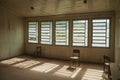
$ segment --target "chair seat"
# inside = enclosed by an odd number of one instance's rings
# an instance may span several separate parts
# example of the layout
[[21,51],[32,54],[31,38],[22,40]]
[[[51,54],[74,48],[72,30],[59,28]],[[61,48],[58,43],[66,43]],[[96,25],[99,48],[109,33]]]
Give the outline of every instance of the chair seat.
[[107,63],[106,61],[105,65],[109,66],[110,64],[111,63]]
[[80,58],[78,57],[70,57],[70,59],[74,60],[78,60]]

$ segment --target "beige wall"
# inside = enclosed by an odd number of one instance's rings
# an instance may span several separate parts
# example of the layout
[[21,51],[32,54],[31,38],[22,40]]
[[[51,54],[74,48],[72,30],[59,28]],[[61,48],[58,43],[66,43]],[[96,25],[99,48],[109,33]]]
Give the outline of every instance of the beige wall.
[[[95,62],[99,63],[103,62],[103,55],[109,55],[112,59],[113,61],[114,59],[114,35],[115,37],[114,32],[114,12],[101,12],[97,13],[91,13],[83,14],[67,15],[52,16],[40,17],[26,18],[26,23],[25,44],[25,53],[29,54],[33,54],[35,51],[35,49],[37,45],[41,45],[42,47],[42,56],[47,57],[57,58],[62,59],[69,59],[69,58],[72,54],[72,50],[75,48],[80,49],[81,53],[80,55],[81,57],[81,61],[91,62]],[[89,38],[89,47],[73,47],[71,44],[68,46],[58,46],[54,45],[54,42],[52,46],[48,45],[35,44],[31,44],[27,42],[27,21],[36,21],[51,20],[54,22],[56,20],[63,20],[67,19],[68,20],[72,23],[72,19],[85,19],[87,18],[91,20],[93,18],[104,18],[106,17],[110,17],[112,21],[111,26],[111,37],[110,48],[93,48],[90,46],[91,42],[90,38],[92,37],[90,35]],[[69,34],[71,35],[69,41],[70,39],[70,43],[72,42],[72,33]],[[72,31],[72,26],[70,23],[70,32],[72,32],[71,29]],[[53,28],[55,28],[55,23],[53,23]],[[88,27],[90,27],[89,29],[91,32],[91,26]],[[54,35],[53,37],[53,43],[54,41]]]
[[14,12],[14,15],[12,12],[8,11],[8,9],[1,7],[0,8],[0,59],[4,59],[19,55],[22,53],[24,53],[24,34],[23,23],[23,19],[19,17],[16,16]]
[[116,33],[115,38],[115,43],[116,41],[115,46],[115,62],[120,64],[120,4],[119,6],[120,1],[116,2],[118,3],[116,6],[116,30],[115,35]]

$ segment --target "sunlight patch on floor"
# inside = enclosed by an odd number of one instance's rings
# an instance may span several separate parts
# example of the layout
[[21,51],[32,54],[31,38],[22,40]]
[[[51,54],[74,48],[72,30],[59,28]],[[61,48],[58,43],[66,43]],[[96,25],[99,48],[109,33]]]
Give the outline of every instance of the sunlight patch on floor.
[[26,60],[22,58],[15,58],[17,57],[13,58],[1,61],[0,63],[4,64],[8,64],[9,65],[14,64],[21,61],[22,61]]
[[103,71],[101,70],[91,69],[87,69],[83,77],[82,76],[82,80],[103,80],[102,75],[103,75]]
[[40,63],[39,61],[31,60],[27,61],[26,61],[13,65],[15,67],[23,68],[27,68],[31,67]]
[[62,68],[55,72],[55,75],[65,77],[75,78],[79,72],[80,72],[81,68],[75,68],[77,69],[73,68],[69,68],[69,66],[63,66]]
[[41,72],[45,72],[46,73],[54,69],[59,66],[59,65],[51,63],[45,63],[43,64],[32,68],[31,70]]

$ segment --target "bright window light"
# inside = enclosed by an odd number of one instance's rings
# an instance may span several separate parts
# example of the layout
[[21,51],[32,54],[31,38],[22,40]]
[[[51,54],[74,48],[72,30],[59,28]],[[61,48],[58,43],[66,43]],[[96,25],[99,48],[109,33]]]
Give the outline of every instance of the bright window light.
[[59,66],[59,65],[51,63],[45,63],[43,64],[32,68],[31,70],[41,72],[45,72],[45,73],[49,72]]
[[79,72],[80,72],[81,68],[72,69],[72,67],[70,70],[69,66],[63,66],[62,68],[55,72],[55,75],[63,77],[66,77],[75,78]]
[[52,22],[41,22],[41,44],[52,44]]
[[87,69],[83,77],[82,76],[82,80],[103,80],[102,75],[103,75],[103,71],[101,70],[91,69]]
[[38,22],[28,22],[28,42],[31,43],[38,43]]
[[92,46],[95,47],[109,47],[110,45],[110,19],[95,19],[93,20],[92,21],[93,28],[92,35]]
[[69,41],[69,22],[67,21],[56,21],[56,32],[55,30],[56,34],[55,32],[56,37],[56,41],[55,44],[58,45],[68,45],[69,43],[68,39]]
[[15,67],[23,68],[27,68],[31,67],[40,63],[39,61],[31,60],[27,61],[26,61],[13,65]]
[[75,46],[88,46],[88,20],[73,20],[73,41],[72,45]]
[[20,58],[12,58],[10,59],[1,61],[2,64],[8,64],[9,65],[17,63],[25,60],[26,59]]

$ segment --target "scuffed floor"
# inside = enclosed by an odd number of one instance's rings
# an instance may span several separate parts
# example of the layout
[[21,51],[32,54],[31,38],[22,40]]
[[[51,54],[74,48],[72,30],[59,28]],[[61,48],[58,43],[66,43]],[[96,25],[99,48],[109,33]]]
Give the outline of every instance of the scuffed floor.
[[54,59],[42,58],[38,58],[27,56],[17,56],[19,57],[15,57],[10,59],[4,60],[0,62],[0,80],[104,80],[102,76],[103,74],[103,70],[101,69],[103,69],[102,65],[98,64],[82,63],[81,62],[80,66],[75,69],[73,68],[69,68],[70,61],[69,63],[69,61],[58,60]]

